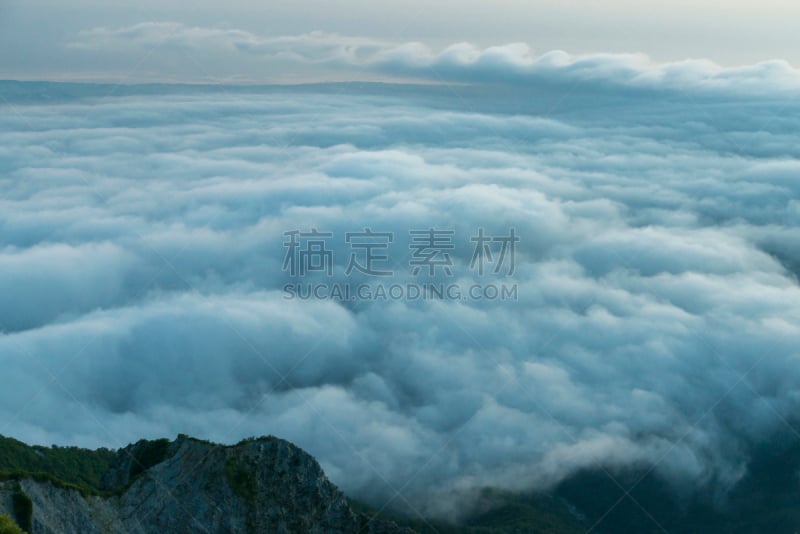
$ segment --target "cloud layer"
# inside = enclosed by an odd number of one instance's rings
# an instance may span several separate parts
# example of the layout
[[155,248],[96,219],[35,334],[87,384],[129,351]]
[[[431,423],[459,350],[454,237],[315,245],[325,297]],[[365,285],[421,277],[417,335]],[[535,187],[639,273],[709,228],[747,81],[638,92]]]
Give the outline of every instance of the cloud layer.
[[437,82],[534,84],[559,85],[591,82],[596,88],[656,91],[685,91],[705,93],[722,89],[728,92],[776,96],[800,90],[800,73],[784,60],[772,60],[749,66],[723,68],[708,60],[699,59],[660,64],[653,63],[644,54],[593,54],[574,56],[559,50],[538,54],[524,42],[481,48],[465,42],[457,43],[437,51],[420,42],[397,42],[348,36],[316,31],[298,35],[264,36],[238,29],[188,26],[177,22],[147,22],[119,28],[99,27],[81,32],[69,46],[87,53],[126,53],[138,58],[140,54],[147,53],[146,60],[191,63],[207,76],[204,64],[210,64],[223,55],[233,62],[246,61],[254,81],[276,80],[264,77],[269,69],[292,63],[296,71],[312,65],[320,73],[333,76],[337,73],[362,79],[378,76],[391,79],[411,79]]
[[[525,59],[527,51],[513,48],[476,52],[459,46],[427,59],[456,79],[502,70],[506,80],[528,79],[490,97],[479,87],[329,87],[190,94],[164,89],[163,93],[5,106],[0,119],[0,295],[1,433],[40,443],[121,446],[134,439],[186,433],[224,442],[269,433],[290,439],[317,456],[333,480],[353,495],[442,514],[443,495],[487,485],[513,489],[547,487],[585,465],[652,464],[678,484],[725,486],[740,477],[750,446],[797,414],[800,332],[798,165],[798,104],[782,98],[750,98],[741,81],[770,66],[702,76],[709,90],[703,99],[679,98],[673,88],[687,73],[636,66],[636,59]],[[455,280],[471,284],[469,237],[480,227],[499,235],[514,226],[520,238],[514,281],[519,290],[517,301],[334,302],[283,298],[283,233],[295,229],[333,231],[342,252],[344,233],[365,228],[396,232],[396,283],[415,280],[407,267],[408,229],[434,227],[456,231]],[[581,87],[562,95],[530,80],[551,77],[556,87],[564,73],[582,77]],[[380,68],[416,68],[402,47],[381,52]],[[636,84],[653,88],[646,97],[629,93]],[[332,279],[345,282],[344,266],[338,263]],[[223,32],[202,39],[243,39]]]

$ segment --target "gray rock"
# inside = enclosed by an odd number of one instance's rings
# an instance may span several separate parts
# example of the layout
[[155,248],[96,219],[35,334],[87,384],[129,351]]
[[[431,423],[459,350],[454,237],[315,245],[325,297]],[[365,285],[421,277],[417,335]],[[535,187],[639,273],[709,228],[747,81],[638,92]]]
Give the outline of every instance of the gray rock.
[[[374,521],[351,510],[342,492],[329,481],[315,459],[289,442],[273,437],[246,440],[234,446],[222,446],[183,436],[172,442],[139,442],[120,450],[103,479],[103,488],[110,494],[106,496],[82,495],[80,491],[30,479],[20,480],[19,487],[33,502],[32,534],[162,534],[195,532],[218,533],[296,533],[323,534],[346,533],[383,534],[410,534],[414,532],[385,521]],[[0,512],[12,513],[11,495],[15,489],[14,483],[8,482],[0,485]]]

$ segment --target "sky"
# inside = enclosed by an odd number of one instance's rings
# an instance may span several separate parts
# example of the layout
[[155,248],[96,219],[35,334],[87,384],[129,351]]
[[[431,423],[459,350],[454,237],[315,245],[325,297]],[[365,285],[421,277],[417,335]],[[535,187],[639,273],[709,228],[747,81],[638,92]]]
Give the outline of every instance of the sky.
[[104,2],[83,0],[67,3],[51,0],[5,0],[0,3],[0,77],[18,79],[74,79],[98,81],[221,81],[276,83],[370,78],[367,73],[344,73],[331,66],[299,69],[276,57],[259,57],[215,43],[203,47],[169,41],[166,34],[144,47],[128,42],[106,47],[90,32],[119,30],[146,23],[178,24],[191,28],[248,32],[260,39],[286,38],[319,32],[352,39],[370,39],[392,44],[421,43],[437,52],[453,44],[467,42],[479,48],[525,42],[535,56],[557,49],[578,55],[594,53],[642,53],[658,63],[703,58],[725,66],[740,66],[778,58],[797,65],[800,60],[794,22],[800,19],[800,6],[791,0],[727,1],[712,0],[652,2],[622,0],[514,1],[443,0],[435,3],[417,0],[391,1],[321,1],[265,2],[234,0],[224,3],[205,1],[186,3],[173,0]]
[[[478,488],[547,489],[585,467],[649,466],[680,491],[723,492],[743,476],[752,450],[776,433],[796,428],[800,411],[800,293],[799,72],[793,67],[788,29],[797,9],[788,3],[727,2],[671,3],[669,8],[631,2],[493,3],[491,23],[478,2],[441,2],[434,10],[412,3],[298,3],[265,7],[233,0],[223,10],[215,4],[71,2],[2,2],[1,78],[104,81],[215,81],[216,88],[0,83],[0,432],[31,443],[118,447],[139,439],[187,434],[227,443],[267,433],[291,440],[317,457],[332,480],[352,496],[429,515],[452,517]],[[411,231],[452,231],[447,265],[430,280],[464,287],[514,286],[514,298],[354,299],[302,298],[286,284],[420,283],[411,260],[425,258]],[[287,263],[292,232],[330,232],[336,259],[330,272],[292,273]],[[384,277],[348,269],[349,234],[368,230],[392,234],[390,272]],[[517,238],[514,271],[475,272],[473,239],[483,231],[497,248],[513,229]],[[417,84],[329,84],[301,87],[238,87],[239,82],[413,81]]]

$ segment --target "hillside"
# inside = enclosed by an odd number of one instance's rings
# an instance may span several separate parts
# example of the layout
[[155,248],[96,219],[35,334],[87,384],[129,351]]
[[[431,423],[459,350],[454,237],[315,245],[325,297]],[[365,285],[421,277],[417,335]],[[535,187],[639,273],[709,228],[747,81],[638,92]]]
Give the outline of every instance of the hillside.
[[154,532],[162,533],[181,532],[199,527],[206,532],[281,532],[428,533],[510,534],[520,532],[538,532],[544,534],[570,534],[583,531],[562,502],[544,496],[529,501],[491,491],[498,505],[490,511],[473,517],[467,525],[456,526],[438,522],[392,516],[347,498],[327,479],[315,459],[287,441],[271,437],[245,440],[234,446],[223,446],[181,435],[175,440],[143,440],[119,450],[30,446],[11,438],[0,437],[0,514],[7,514],[32,534]]
[[[515,494],[488,489],[483,492],[481,512],[470,513],[461,525],[396,516],[348,498],[328,479],[315,459],[289,442],[273,437],[251,438],[229,447],[181,435],[175,440],[143,440],[119,450],[29,446],[17,440],[0,437],[0,516],[5,524],[10,517],[31,534],[157,533],[164,534],[191,531],[210,532],[279,532],[467,534],[570,534],[584,532],[594,525],[594,531],[607,534],[633,532],[732,533],[795,532],[800,526],[800,486],[796,479],[800,460],[800,446],[792,436],[777,437],[758,450],[748,465],[747,473],[723,500],[702,489],[679,497],[665,482],[643,468],[614,471],[615,482],[602,470],[581,471],[563,482],[549,494]],[[632,490],[628,499],[617,483]]]
[[515,533],[570,534],[584,531],[560,500],[542,496],[526,499],[495,492],[486,493],[497,505],[489,511],[472,517],[466,525],[455,526],[436,521],[397,517],[346,498],[325,476],[315,459],[287,441],[272,437],[245,440],[234,446],[223,446],[181,435],[175,440],[142,440],[117,451],[105,449],[90,450],[73,447],[33,447],[11,438],[0,437],[0,514],[6,513],[32,534],[153,532],[168,533],[199,529],[206,532],[281,532],[426,533],[510,534]]
[[101,478],[108,468],[115,455],[114,451],[107,449],[88,450],[75,447],[60,447],[55,445],[51,447],[30,446],[12,438],[0,436],[0,479],[18,478],[22,476],[33,476],[41,478],[51,478],[62,482],[89,490],[99,488]]
[[421,532],[488,534],[535,532],[546,534],[569,534],[583,531],[562,502],[549,497],[538,497],[532,502],[496,493],[498,507],[470,519],[468,525],[456,526],[434,521],[412,520],[383,513],[377,516],[372,508],[346,498],[325,476],[315,459],[287,441],[272,437],[245,440],[234,446],[223,446],[181,435],[175,440],[143,440],[119,450],[30,446],[10,438],[0,438],[0,514],[7,513],[32,534],[185,532],[189,528],[210,532],[327,532],[387,534]]
[[[362,532],[374,534],[408,533],[412,531],[386,521],[370,521],[367,516],[352,511],[340,490],[330,482],[312,457],[286,441],[271,437],[246,440],[234,446],[223,446],[182,436],[175,440],[141,441],[118,451],[110,457],[103,451],[91,451],[31,448],[27,452],[14,440],[3,440],[0,456],[5,456],[6,450],[16,453],[2,460],[15,472],[8,472],[0,486],[0,514],[7,513],[30,534],[175,533],[191,531],[210,532]],[[25,473],[45,466],[52,465],[63,481],[52,474],[29,476]],[[83,475],[78,466],[91,466],[95,470]],[[105,470],[99,479],[96,475],[104,465]]]

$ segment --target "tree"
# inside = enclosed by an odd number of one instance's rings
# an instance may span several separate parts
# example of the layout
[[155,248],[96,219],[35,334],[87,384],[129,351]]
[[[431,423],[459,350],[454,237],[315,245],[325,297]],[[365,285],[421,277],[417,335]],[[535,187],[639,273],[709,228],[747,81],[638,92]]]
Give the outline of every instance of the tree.
[[5,514],[0,514],[0,534],[26,534],[14,521],[9,515]]

